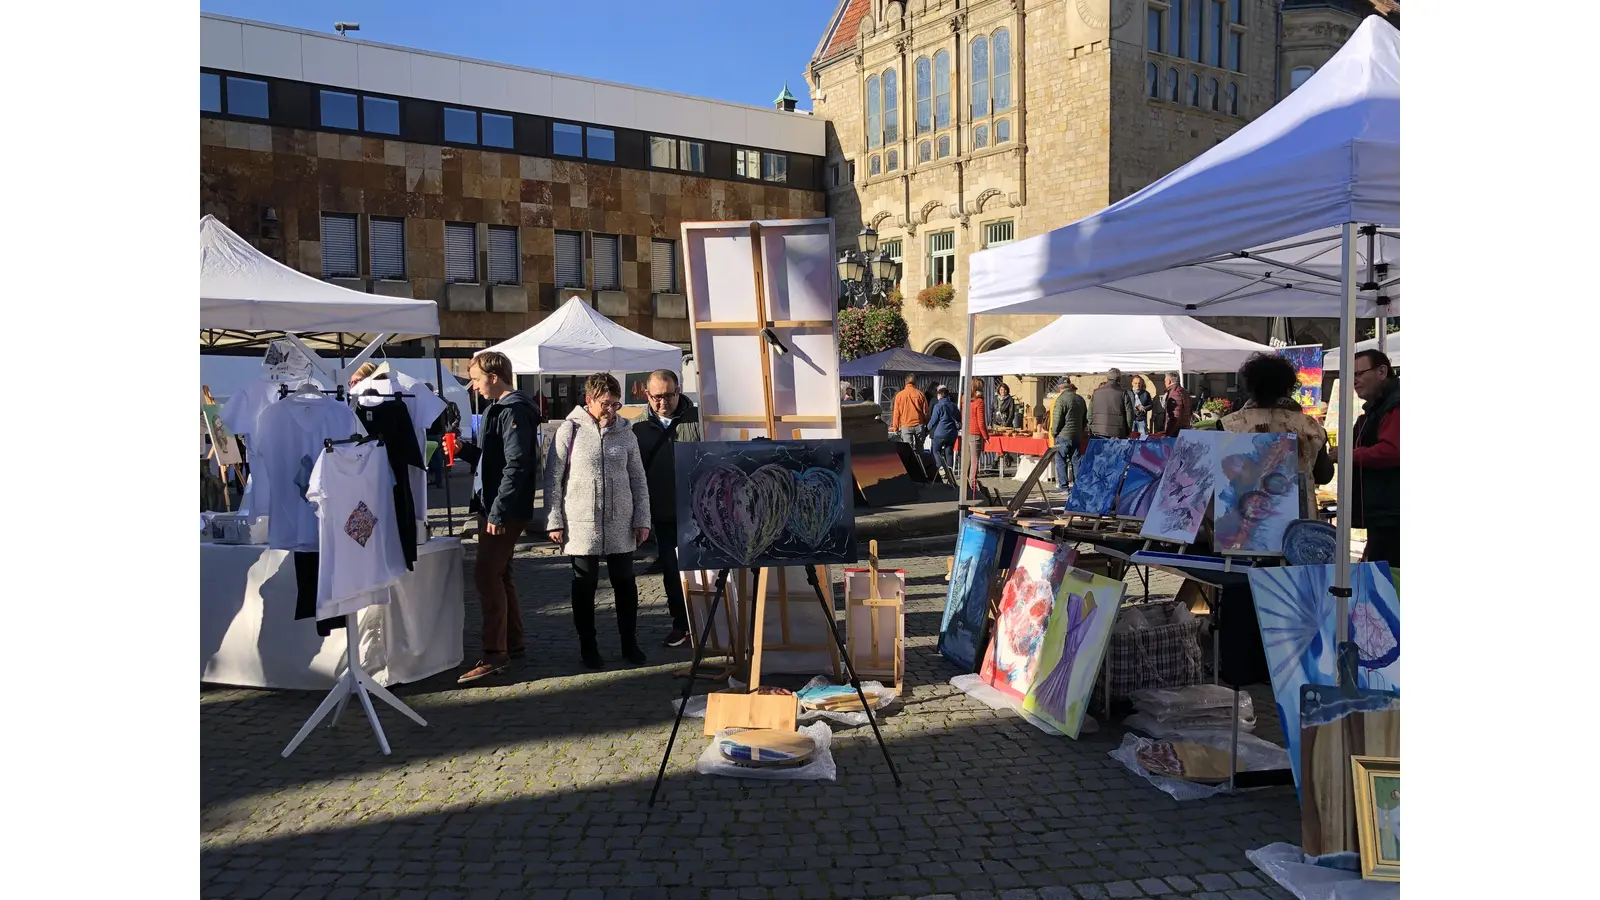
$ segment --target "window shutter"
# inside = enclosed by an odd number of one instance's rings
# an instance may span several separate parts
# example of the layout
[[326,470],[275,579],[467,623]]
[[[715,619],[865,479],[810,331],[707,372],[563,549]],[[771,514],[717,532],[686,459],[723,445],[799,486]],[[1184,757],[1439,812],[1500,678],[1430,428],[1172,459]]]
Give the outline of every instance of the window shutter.
[[489,276],[492,284],[518,284],[518,236],[515,227],[495,226],[488,226],[489,249]]
[[322,256],[322,274],[323,278],[340,277],[356,277],[359,273],[356,216],[324,214],[321,218]]
[[582,235],[576,232],[556,231],[555,236],[555,265],[557,289],[572,287],[582,287],[584,283],[584,274],[582,244]]
[[659,293],[674,293],[676,289],[676,265],[675,242],[667,240],[653,239],[652,244],[652,291]]
[[370,257],[372,277],[380,279],[405,279],[404,220],[372,218],[370,222]]
[[617,236],[594,234],[593,239],[593,257],[595,288],[601,290],[615,290],[620,288],[618,256],[618,240]]
[[446,257],[446,277],[448,282],[459,282],[474,283],[478,281],[477,262],[476,229],[474,225],[463,223],[446,223],[445,245]]

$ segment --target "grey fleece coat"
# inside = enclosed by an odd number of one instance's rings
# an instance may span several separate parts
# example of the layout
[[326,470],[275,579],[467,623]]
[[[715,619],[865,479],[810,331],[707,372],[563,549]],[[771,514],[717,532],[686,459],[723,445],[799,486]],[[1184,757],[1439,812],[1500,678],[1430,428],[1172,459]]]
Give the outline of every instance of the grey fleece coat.
[[594,418],[581,406],[573,410],[554,432],[546,463],[547,480],[544,490],[548,531],[566,531],[563,552],[570,556],[600,556],[633,552],[638,545],[633,529],[651,527],[649,492],[639,447],[629,422],[618,415],[603,432]]

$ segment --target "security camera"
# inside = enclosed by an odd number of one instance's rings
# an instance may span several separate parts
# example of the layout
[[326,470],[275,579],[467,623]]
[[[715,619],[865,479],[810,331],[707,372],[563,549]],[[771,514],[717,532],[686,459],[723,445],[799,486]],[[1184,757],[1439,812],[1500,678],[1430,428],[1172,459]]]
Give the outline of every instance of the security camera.
[[336,22],[334,25],[335,30],[343,36],[350,31],[360,31],[360,24],[353,22]]

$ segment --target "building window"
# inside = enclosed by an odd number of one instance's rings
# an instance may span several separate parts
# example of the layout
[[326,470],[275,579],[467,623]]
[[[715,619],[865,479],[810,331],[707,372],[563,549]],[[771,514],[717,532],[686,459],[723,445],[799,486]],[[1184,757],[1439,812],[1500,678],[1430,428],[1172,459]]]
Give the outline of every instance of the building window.
[[1153,6],[1147,6],[1147,49],[1151,52],[1163,52],[1162,38],[1163,34],[1163,13],[1160,8]]
[[1167,99],[1174,103],[1178,103],[1180,98],[1179,75],[1176,68],[1169,68],[1167,71]]
[[841,185],[841,172],[842,166],[838,163],[829,164],[828,171],[828,187],[833,188]]
[[918,148],[918,158],[919,162],[930,162],[932,158],[932,142],[925,140],[919,143]]
[[1183,17],[1183,0],[1169,0],[1167,40],[1169,55],[1180,57],[1184,56],[1183,39],[1185,31]]
[[444,112],[444,137],[447,142],[465,144],[478,144],[477,115],[474,111],[445,107]]
[[993,112],[998,113],[1009,109],[1011,104],[1010,77],[1010,50],[1009,29],[1001,28],[994,32],[991,43]]
[[937,141],[937,155],[940,159],[950,156],[950,139],[949,135],[941,135]]
[[988,139],[989,133],[987,124],[980,124],[973,127],[973,145],[974,149],[981,149],[988,146]]
[[1204,0],[1181,0],[1188,5],[1185,37],[1186,45],[1182,55],[1197,62],[1202,61],[1203,15]]
[[1219,111],[1220,97],[1219,81],[1215,78],[1208,80],[1207,91],[1209,99],[1209,106],[1212,111]]
[[587,157],[594,160],[614,162],[616,158],[615,149],[615,131],[611,129],[592,127],[587,127],[586,132],[586,145]]
[[650,165],[655,168],[672,169],[677,169],[677,140],[670,138],[650,136]]
[[200,107],[202,112],[220,113],[222,109],[222,97],[221,78],[218,74],[201,72],[200,77],[201,98]]
[[1239,116],[1238,91],[1237,84],[1233,83],[1229,83],[1227,89],[1227,111],[1229,115]]
[[1220,0],[1215,0],[1211,5],[1211,43],[1210,64],[1217,68],[1222,68],[1222,63],[1226,25],[1226,14],[1225,3]]
[[558,290],[566,288],[582,288],[585,284],[582,233],[557,230],[554,235],[555,273],[555,286]]
[[1229,0],[1230,20],[1234,25],[1243,25],[1242,19],[1243,15],[1242,8],[1242,4],[1237,0]]
[[656,293],[677,293],[676,243],[670,240],[652,239],[651,254],[652,265],[651,272],[652,291]]
[[1294,91],[1304,84],[1314,73],[1314,67],[1302,66],[1293,68],[1290,73],[1290,92]]
[[734,153],[735,165],[735,174],[740,177],[759,179],[761,155],[759,151],[743,149],[735,149]]
[[1151,99],[1160,99],[1160,83],[1159,66],[1154,62],[1148,62],[1146,69],[1147,93]]
[[513,120],[511,116],[488,113],[483,113],[481,117],[482,145],[510,149],[514,147],[514,141]]
[[856,180],[857,173],[856,168],[856,163],[852,160],[846,160],[846,177],[848,182],[853,184]]
[[400,133],[399,120],[399,102],[392,99],[368,96],[363,96],[362,103],[363,130],[373,133],[396,135]]
[[402,280],[406,278],[405,260],[404,219],[371,217],[369,224],[369,241],[371,274],[374,279]]
[[897,142],[899,137],[898,126],[898,94],[897,73],[893,68],[884,71],[882,78],[884,143],[887,144]]
[[1198,108],[1201,104],[1200,97],[1200,79],[1198,74],[1191,73],[1188,77],[1188,102],[1190,106]]
[[1009,142],[1011,138],[1009,122],[1009,119],[1000,119],[995,122],[995,143],[998,144]]
[[445,255],[446,281],[453,283],[478,283],[478,257],[476,239],[476,226],[469,223],[447,222],[445,228]]
[[989,116],[988,76],[989,72],[988,39],[981,35],[971,41],[971,55],[970,116],[975,120]]
[[955,270],[954,231],[946,231],[928,235],[929,258],[928,285],[953,284]]
[[617,290],[621,288],[619,277],[620,268],[619,239],[616,235],[592,234],[592,254],[595,288],[599,290]]
[[985,227],[985,247],[990,248],[1010,243],[1014,240],[1014,220],[1005,220],[997,222],[987,223]]
[[679,141],[679,166],[682,171],[701,173],[705,172],[704,153],[704,144],[700,142],[686,141]]
[[333,214],[325,213],[321,215],[322,278],[353,278],[359,275],[357,228],[357,216],[348,214]]
[[359,116],[358,99],[355,94],[323,90],[320,94],[320,123],[323,127],[350,130],[359,130]]
[[880,243],[880,249],[888,254],[889,257],[897,263],[902,262],[902,242],[900,238],[889,240],[885,240]]
[[923,134],[932,131],[931,63],[927,57],[916,59],[915,71],[916,134]]
[[898,152],[897,148],[890,148],[886,153],[886,171],[892,172],[897,170],[899,166]]
[[867,123],[868,148],[874,148],[880,146],[882,137],[881,129],[882,125],[881,116],[879,78],[875,75],[868,78],[866,83]]
[[951,107],[950,56],[947,50],[939,50],[934,57],[934,102],[935,128],[940,131],[950,126]]
[[511,285],[519,283],[520,255],[517,227],[488,225],[488,271],[491,284]]
[[583,157],[583,131],[581,126],[558,122],[552,124],[552,144],[553,152],[557,155],[576,157]]
[[875,176],[880,175],[882,171],[881,166],[881,157],[877,155],[872,155],[869,160],[869,176]]
[[787,163],[787,156],[783,154],[767,153],[762,156],[762,179],[772,182],[786,183]]
[[269,118],[268,86],[265,81],[230,76],[226,80],[226,107],[228,114],[246,117]]
[[1230,69],[1236,72],[1242,72],[1242,50],[1243,32],[1233,31],[1229,35],[1229,49],[1228,53]]

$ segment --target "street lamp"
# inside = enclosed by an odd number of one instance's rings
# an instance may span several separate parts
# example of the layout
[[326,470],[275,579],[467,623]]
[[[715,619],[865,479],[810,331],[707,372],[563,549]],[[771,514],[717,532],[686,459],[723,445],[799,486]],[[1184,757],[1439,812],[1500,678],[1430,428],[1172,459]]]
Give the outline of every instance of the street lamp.
[[858,250],[847,249],[841,252],[838,262],[838,273],[841,285],[852,306],[866,307],[873,297],[887,297],[899,279],[899,265],[888,254],[886,249],[879,249],[878,233],[868,226],[858,233]]

